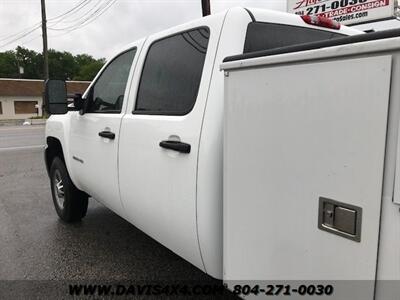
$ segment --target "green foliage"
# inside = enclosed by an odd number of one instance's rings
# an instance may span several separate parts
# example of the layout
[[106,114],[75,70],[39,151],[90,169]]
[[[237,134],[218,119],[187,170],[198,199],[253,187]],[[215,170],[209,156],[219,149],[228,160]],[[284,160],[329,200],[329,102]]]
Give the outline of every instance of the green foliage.
[[[79,54],[75,56],[68,52],[62,52],[51,49],[49,51],[49,75],[51,79],[74,80],[84,80],[91,81],[104,64],[106,59],[96,59],[87,54]],[[43,57],[41,53],[21,47],[17,47],[14,51],[7,51],[0,54],[0,78],[14,78],[35,79],[39,79],[43,78]],[[19,69],[21,66],[24,70],[24,74],[19,74]]]
[[67,52],[61,52],[51,49],[50,49],[48,53],[49,57],[49,77],[53,79],[72,80],[77,72],[78,70],[76,62],[74,57],[71,53]]
[[0,54],[0,77],[3,78],[14,77],[18,78],[18,65],[13,51],[8,51]]
[[[31,50],[18,46],[15,51],[14,55],[16,60],[17,65],[16,74],[15,78],[43,78],[43,62],[42,55],[35,52],[35,51]],[[24,70],[24,74],[19,75],[19,67],[22,67]]]
[[95,60],[92,56],[86,54],[76,55],[75,60],[78,66],[79,71],[78,72],[76,76],[75,74],[74,80],[92,80],[103,66],[105,64],[105,60],[104,58]]

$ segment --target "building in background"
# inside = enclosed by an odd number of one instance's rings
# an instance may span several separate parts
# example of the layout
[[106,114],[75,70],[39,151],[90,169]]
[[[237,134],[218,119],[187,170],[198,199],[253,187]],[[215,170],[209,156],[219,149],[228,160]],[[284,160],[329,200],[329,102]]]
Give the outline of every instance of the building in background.
[[[0,79],[0,120],[17,119],[25,119],[33,117],[41,117],[43,113],[42,111],[43,99],[44,84],[43,80],[13,79]],[[68,94],[81,93],[82,95],[91,82],[85,81],[67,81],[67,90]]]

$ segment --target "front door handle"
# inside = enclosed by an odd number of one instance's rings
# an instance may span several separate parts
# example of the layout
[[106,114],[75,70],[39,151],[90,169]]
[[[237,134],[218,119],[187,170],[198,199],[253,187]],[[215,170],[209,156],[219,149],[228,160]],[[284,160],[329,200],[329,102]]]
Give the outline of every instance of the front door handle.
[[114,133],[110,131],[102,131],[98,133],[99,136],[105,138],[112,140],[116,139],[115,138],[115,133]]
[[176,151],[182,153],[190,153],[191,149],[191,145],[186,143],[184,143],[179,141],[165,140],[166,141],[161,141],[159,144],[160,147],[167,149]]

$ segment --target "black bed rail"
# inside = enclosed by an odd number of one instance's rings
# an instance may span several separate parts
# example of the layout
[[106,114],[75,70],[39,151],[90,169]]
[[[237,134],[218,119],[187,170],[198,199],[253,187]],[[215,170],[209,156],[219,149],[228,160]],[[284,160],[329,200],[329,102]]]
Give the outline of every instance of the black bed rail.
[[288,46],[253,52],[237,55],[226,57],[222,62],[229,62],[241,60],[281,54],[303,51],[336,46],[349,44],[383,39],[388,38],[400,37],[400,29],[395,28],[397,29],[393,29],[369,33],[356,35],[337,38],[333,39],[314,42],[308,43],[299,44]]

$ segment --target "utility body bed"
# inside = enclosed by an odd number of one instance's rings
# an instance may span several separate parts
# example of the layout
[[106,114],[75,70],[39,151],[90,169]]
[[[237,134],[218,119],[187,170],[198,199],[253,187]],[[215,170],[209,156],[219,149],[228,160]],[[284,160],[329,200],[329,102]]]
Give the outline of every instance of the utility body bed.
[[290,284],[293,288],[301,284],[308,286],[320,281],[324,284],[331,284],[336,290],[328,299],[395,299],[399,296],[400,264],[400,152],[399,144],[400,92],[400,30],[389,31],[275,49],[225,58],[221,68],[225,71],[224,154],[223,250],[224,279],[233,290],[238,281],[242,284]]

